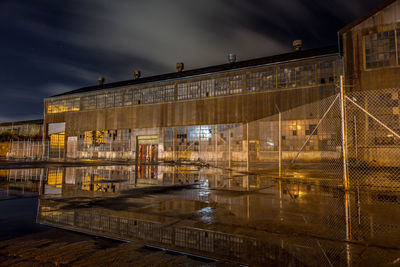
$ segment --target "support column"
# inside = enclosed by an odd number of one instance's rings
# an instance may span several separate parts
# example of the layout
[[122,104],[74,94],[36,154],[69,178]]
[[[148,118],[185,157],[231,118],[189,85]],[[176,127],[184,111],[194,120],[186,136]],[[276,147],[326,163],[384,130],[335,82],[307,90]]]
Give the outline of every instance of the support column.
[[228,167],[231,168],[231,125],[229,125],[228,128]]
[[176,138],[177,134],[176,127],[173,127],[173,146],[172,151],[173,161],[176,161]]
[[246,131],[247,147],[247,161],[246,170],[249,171],[249,124],[247,121],[246,127]]
[[282,119],[281,112],[279,112],[279,118],[278,135],[279,153],[279,178],[283,177],[282,176]]
[[198,155],[199,153],[198,157],[200,160],[201,162],[201,130],[202,126],[200,124],[199,129],[199,133],[198,137],[199,143],[198,152],[199,150]]
[[217,145],[218,147],[217,132],[216,125],[214,125],[214,130],[215,146],[215,165],[217,168],[218,154],[218,149]]

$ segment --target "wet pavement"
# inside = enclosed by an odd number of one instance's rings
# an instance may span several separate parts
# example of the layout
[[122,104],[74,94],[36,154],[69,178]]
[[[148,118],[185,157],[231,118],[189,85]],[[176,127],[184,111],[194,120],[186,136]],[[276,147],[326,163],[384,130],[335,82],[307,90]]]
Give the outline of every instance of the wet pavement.
[[[345,192],[340,184],[331,177],[320,178],[308,177],[301,173],[285,179],[273,179],[270,175],[261,173],[249,175],[239,172],[193,166],[151,165],[61,167],[1,170],[0,196],[2,203],[38,196],[36,221],[40,227],[50,226],[100,237],[104,237],[201,256],[222,261],[254,265],[315,266],[371,266],[400,264],[400,192],[382,190],[367,190],[360,188]],[[212,264],[194,261],[189,264],[199,265]],[[89,253],[77,258],[90,260]],[[19,234],[5,239],[18,239]],[[6,205],[0,206],[2,214]],[[7,245],[6,252],[13,249]],[[4,241],[0,245],[4,249]]]

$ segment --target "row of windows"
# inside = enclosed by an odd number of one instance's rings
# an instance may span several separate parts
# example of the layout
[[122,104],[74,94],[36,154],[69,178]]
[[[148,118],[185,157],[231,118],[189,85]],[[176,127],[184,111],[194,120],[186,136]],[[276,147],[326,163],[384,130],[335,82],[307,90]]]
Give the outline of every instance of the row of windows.
[[158,87],[139,89],[129,89],[125,92],[124,99],[124,105],[134,105],[144,103],[152,103],[157,102],[170,101],[174,100],[175,89],[174,85],[167,85]]
[[318,84],[333,83],[335,75],[333,60],[316,64],[293,67],[286,67],[272,68],[265,71],[246,74],[244,81],[242,75],[236,75],[232,76],[193,82],[178,84],[178,100],[189,99],[212,96],[228,95],[242,93],[244,88],[248,91],[259,91],[279,88],[280,89],[294,87],[309,86]]
[[58,113],[72,111],[79,111],[80,109],[80,98],[71,98],[73,99],[59,100],[53,101],[49,104],[47,109],[48,113]]
[[399,51],[400,49],[400,44],[398,41],[396,46],[396,37],[399,41],[400,38],[400,31],[392,30],[383,32],[371,34],[364,37],[365,49],[365,67],[368,69],[384,67],[395,66],[399,65],[400,57]]
[[174,150],[173,145],[175,141],[175,150],[186,151],[214,151],[216,146],[218,146],[220,152],[227,149],[228,142],[230,142],[232,151],[240,151],[242,148],[242,133],[243,131],[242,124],[222,124],[218,125],[207,125],[185,126],[176,127],[176,134],[174,138],[174,127],[166,127],[164,130],[164,148],[166,151],[170,151]]
[[319,84],[333,83],[335,79],[335,65],[333,61],[322,61],[316,64],[309,64],[298,66],[290,66],[272,67],[262,71],[249,73],[245,75],[234,75],[198,81],[182,83],[178,83],[177,87],[176,98],[175,97],[175,84],[139,89],[130,88],[124,91],[110,92],[104,94],[98,95],[85,96],[81,98],[81,104],[79,98],[75,98],[66,100],[57,100],[49,103],[47,113],[56,113],[72,111],[97,109],[149,103],[154,103],[177,100],[192,99],[207,97],[238,94],[245,92],[250,92],[266,90],[308,86]]
[[130,151],[131,129],[119,129],[117,130],[107,130],[87,131],[81,132],[78,139],[79,147],[79,151]]
[[112,92],[100,95],[95,95],[82,97],[82,110],[87,110],[99,108],[106,108],[122,106],[122,92]]

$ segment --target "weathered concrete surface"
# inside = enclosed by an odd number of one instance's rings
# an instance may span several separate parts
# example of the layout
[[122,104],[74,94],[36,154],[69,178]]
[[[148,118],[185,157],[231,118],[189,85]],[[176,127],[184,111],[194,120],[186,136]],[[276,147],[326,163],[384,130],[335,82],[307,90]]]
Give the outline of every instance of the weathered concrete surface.
[[193,259],[187,256],[169,253],[161,250],[147,248],[140,244],[126,243],[103,238],[99,238],[58,229],[52,229],[38,233],[11,239],[0,242],[0,266],[71,266],[174,266],[223,266],[223,263],[219,264],[209,261],[202,261]]
[[[39,202],[38,223],[98,236],[102,236],[171,249],[208,257],[248,264],[315,265],[355,265],[392,264],[396,262],[400,250],[399,209],[400,193],[395,191],[369,190],[359,186],[346,193],[333,177],[316,177],[313,171],[305,172],[300,169],[294,169],[293,178],[273,179],[262,171],[250,175],[243,173],[196,166],[121,166],[73,167],[57,173],[63,173],[64,177],[49,176],[43,190],[39,190],[42,195]],[[380,173],[365,177],[373,183]],[[17,185],[24,180],[14,179],[9,182]],[[378,178],[390,180],[390,176]],[[312,169],[318,172],[318,165]]]
[[128,243],[106,239],[59,229],[55,229],[42,225],[36,223],[37,198],[30,198],[28,199],[23,199],[0,201],[0,266],[77,266],[224,266],[223,262],[218,263],[208,260],[190,257],[179,254],[146,247],[141,244]]

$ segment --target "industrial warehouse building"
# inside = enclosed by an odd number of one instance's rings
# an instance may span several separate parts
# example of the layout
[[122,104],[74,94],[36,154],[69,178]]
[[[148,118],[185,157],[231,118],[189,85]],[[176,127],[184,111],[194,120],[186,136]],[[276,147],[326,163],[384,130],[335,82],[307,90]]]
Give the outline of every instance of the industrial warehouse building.
[[[160,159],[185,158],[192,159],[218,157],[226,157],[226,143],[230,142],[234,160],[242,160],[241,151],[246,151],[247,132],[254,133],[254,129],[247,129],[249,123],[276,114],[276,105],[282,112],[332,95],[337,91],[335,87],[342,64],[335,47],[321,49],[295,52],[283,55],[227,64],[195,70],[186,71],[117,83],[100,85],[69,92],[46,100],[46,126],[51,142],[65,142],[67,149],[67,156],[111,158],[138,158],[153,161]],[[264,128],[256,133],[253,139],[260,139],[274,129]],[[273,150],[276,144],[261,144],[260,150]],[[312,127],[312,119],[303,125],[304,129]],[[298,138],[304,137],[305,131],[303,135],[299,133]]]
[[[140,77],[139,71],[135,73],[135,79],[105,84],[101,79],[99,85],[82,88],[45,99],[44,130],[46,139],[50,140],[50,150],[62,151],[64,158],[79,158],[135,159],[141,161],[177,160],[181,159],[209,161],[249,162],[267,162],[276,160],[278,151],[285,161],[298,157],[298,152],[302,151],[301,160],[308,161],[325,160],[332,161],[340,159],[342,141],[338,95],[340,89],[339,76],[344,75],[345,91],[365,107],[376,98],[382,103],[376,107],[368,106],[384,121],[391,121],[390,128],[399,130],[400,46],[400,1],[387,1],[374,10],[339,31],[339,46],[328,47],[302,51],[298,45],[295,52],[285,54],[237,62],[233,58],[229,63],[192,70],[183,70],[183,64],[177,64],[177,72],[149,77]],[[371,160],[383,158],[388,147],[396,148],[400,141],[393,135],[372,127],[373,122],[362,116],[356,123],[356,114],[348,119],[348,147],[356,149],[356,156]],[[358,124],[372,134],[358,141],[356,130]],[[357,92],[368,91],[380,91],[371,98],[356,96]],[[351,157],[355,152],[350,149]]]

